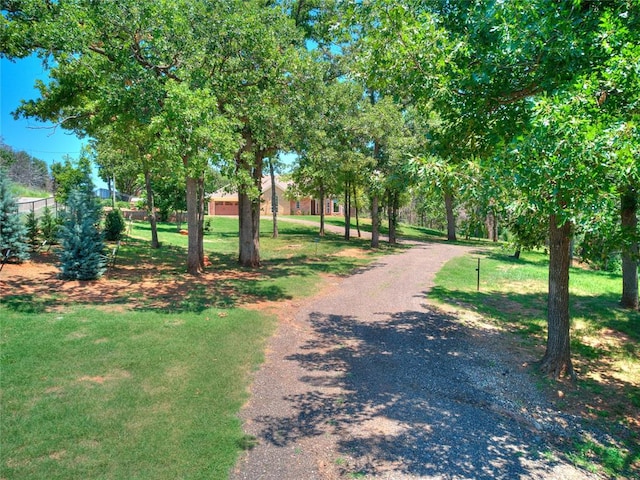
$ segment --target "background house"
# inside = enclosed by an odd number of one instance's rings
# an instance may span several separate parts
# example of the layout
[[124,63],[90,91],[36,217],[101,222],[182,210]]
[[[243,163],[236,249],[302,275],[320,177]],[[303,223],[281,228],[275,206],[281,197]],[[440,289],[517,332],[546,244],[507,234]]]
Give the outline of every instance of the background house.
[[223,188],[209,195],[208,208],[207,214],[212,216],[231,215],[239,215],[239,207],[238,196],[236,192],[228,192]]
[[[286,195],[289,183],[281,181],[280,177],[275,177],[275,182],[277,213],[280,215],[291,215],[296,213],[291,208],[293,202],[288,199]],[[272,206],[272,184],[270,176],[264,176],[262,179],[262,190],[261,215],[270,215],[273,213]]]
[[[278,215],[320,215],[322,207],[319,200],[308,197],[290,199],[287,194],[290,183],[282,181],[280,177],[276,177],[275,182],[277,210]],[[229,192],[228,187],[219,190],[209,195],[208,210],[208,215],[238,215],[239,209],[237,192]],[[272,214],[272,188],[270,176],[263,176],[262,181],[261,215],[267,216]],[[344,215],[343,205],[336,199],[331,198],[324,201],[325,215]]]
[[[305,215],[320,215],[322,206],[319,200],[307,197],[305,198],[297,199],[291,201],[291,208],[292,214]],[[326,216],[344,216],[344,211],[343,206],[336,198],[325,199],[324,212]]]

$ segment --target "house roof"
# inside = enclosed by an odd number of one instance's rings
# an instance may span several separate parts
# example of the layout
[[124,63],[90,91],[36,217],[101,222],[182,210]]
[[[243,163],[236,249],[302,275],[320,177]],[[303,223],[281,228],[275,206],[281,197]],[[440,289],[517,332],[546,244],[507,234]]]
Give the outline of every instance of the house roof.
[[208,199],[216,201],[238,201],[238,197],[237,192],[232,192],[225,190],[228,187],[224,187],[208,195]]
[[[231,189],[231,185],[229,184],[208,195],[210,199],[216,201],[238,201],[238,196],[236,191]],[[277,175],[275,178],[275,183],[276,189],[286,192],[291,182],[283,182]],[[266,175],[262,177],[261,189],[263,193],[271,188],[271,180],[270,176]]]
[[[280,179],[282,178],[276,175],[274,181],[276,188],[286,192],[292,182],[289,181],[285,182]],[[269,190],[271,187],[271,180],[270,176],[262,176],[262,192]]]

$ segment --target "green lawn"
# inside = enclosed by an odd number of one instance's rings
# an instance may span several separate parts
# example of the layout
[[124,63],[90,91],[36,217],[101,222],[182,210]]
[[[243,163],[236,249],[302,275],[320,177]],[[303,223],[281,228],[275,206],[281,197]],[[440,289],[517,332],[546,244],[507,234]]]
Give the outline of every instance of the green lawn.
[[[146,223],[131,223],[130,236],[120,247],[116,265],[98,285],[114,297],[103,303],[44,289],[42,294],[18,290],[0,297],[0,441],[0,479],[167,479],[186,478],[226,479],[241,450],[254,442],[243,435],[237,414],[246,397],[251,374],[261,362],[264,344],[276,325],[273,316],[244,308],[247,303],[293,299],[314,293],[321,285],[325,274],[344,275],[397,247],[384,246],[380,251],[371,251],[366,240],[354,238],[347,243],[338,235],[317,236],[317,227],[281,222],[279,239],[271,239],[271,221],[262,221],[261,255],[264,264],[256,270],[237,268],[237,219],[214,217],[205,239],[205,251],[212,263],[205,278],[195,279],[185,274],[187,237],[179,234],[175,224],[159,224],[161,250],[149,249],[150,230]],[[632,415],[640,410],[638,342],[640,333],[640,314],[619,309],[620,276],[574,268],[571,273],[574,360],[580,381],[558,404],[558,408],[581,405],[583,414],[603,423],[616,441],[605,445],[583,438],[568,455],[574,462],[603,470],[612,476],[628,475],[632,464],[640,462],[637,435],[617,438],[617,426],[632,426]],[[542,253],[525,253],[519,262],[501,250],[480,242],[476,253],[450,261],[437,276],[431,299],[474,311],[519,335],[523,348],[539,349],[545,338],[547,259]],[[402,226],[402,232],[414,238],[433,239],[433,232]],[[142,292],[133,288],[152,277],[162,288]],[[481,291],[476,291],[477,258],[481,258]]]
[[200,313],[118,312],[88,308],[67,308],[62,311],[28,315],[2,308],[2,464],[0,477],[20,479],[172,479],[181,478],[224,479],[245,442],[236,413],[246,399],[247,375],[261,360],[264,340],[273,329],[274,319],[257,313],[238,309],[227,311],[207,310]]
[[[434,239],[442,239],[447,237],[444,233],[424,227],[415,226],[407,224],[400,223],[397,228],[397,233],[398,237],[417,240]],[[354,233],[358,223],[361,230],[367,232],[371,232],[372,227],[370,218],[360,218],[358,222],[352,216],[350,225]],[[325,216],[325,224],[337,226],[344,228],[345,224],[345,219],[341,216]],[[295,216],[293,218],[319,222],[319,216]],[[388,221],[382,221],[380,227],[380,233],[384,235],[388,234]]]
[[[322,284],[322,274],[342,275],[375,259],[379,253],[371,251],[365,241],[355,239],[348,243],[335,234],[318,240],[316,227],[281,223],[279,239],[270,238],[271,222],[263,221],[261,247],[263,266],[255,270],[237,268],[237,219],[216,217],[205,239],[205,250],[213,264],[208,270],[212,278],[194,279],[185,274],[187,240],[172,223],[158,225],[163,249],[149,249],[150,228],[145,223],[131,223],[130,237],[121,244],[115,267],[97,284],[106,295],[118,295],[106,303],[45,289],[41,295],[18,289],[0,297],[0,386],[2,390],[0,424],[0,479],[225,479],[242,449],[252,445],[253,439],[244,437],[237,414],[246,397],[251,374],[261,362],[265,342],[276,326],[274,316],[243,308],[246,303],[297,298],[314,293]],[[133,288],[151,277],[162,287],[139,293]]]
[[11,183],[11,194],[15,197],[23,197],[44,198],[48,198],[54,195],[50,192],[46,191],[27,187],[16,183]]

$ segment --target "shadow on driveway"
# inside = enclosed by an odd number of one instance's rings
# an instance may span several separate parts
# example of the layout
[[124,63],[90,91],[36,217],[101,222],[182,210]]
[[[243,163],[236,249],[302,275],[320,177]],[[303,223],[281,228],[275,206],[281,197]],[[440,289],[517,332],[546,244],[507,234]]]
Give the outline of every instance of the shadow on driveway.
[[[472,376],[485,369],[487,375],[511,375],[468,341],[469,328],[440,313],[411,311],[391,315],[383,312],[374,314],[376,318],[365,322],[353,317],[312,313],[309,319],[316,335],[297,352],[286,359],[300,364],[309,375],[300,379],[310,387],[307,393],[285,397],[296,413],[284,418],[260,417],[262,440],[282,448],[303,439],[329,434],[338,436],[338,450],[351,459],[351,476],[390,474],[423,477],[509,479],[529,476],[532,462],[551,450],[541,436],[495,409],[497,392],[479,388]],[[550,466],[553,462],[545,458],[545,465]]]

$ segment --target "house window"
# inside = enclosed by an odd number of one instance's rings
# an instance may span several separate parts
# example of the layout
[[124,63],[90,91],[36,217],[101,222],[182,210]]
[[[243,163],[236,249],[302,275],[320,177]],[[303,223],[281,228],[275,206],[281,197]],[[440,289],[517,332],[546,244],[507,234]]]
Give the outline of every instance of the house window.
[[330,214],[331,212],[331,200],[327,200],[326,203],[326,208],[325,210],[327,214]]
[[339,205],[337,201],[334,201],[333,206],[333,213],[339,213],[340,209],[339,210]]
[[300,209],[300,201],[296,201],[295,207],[296,209]]

